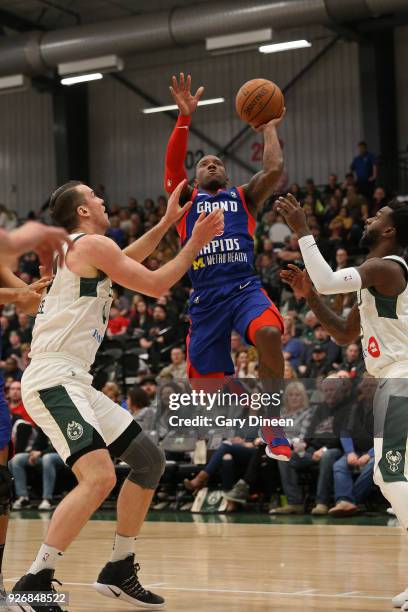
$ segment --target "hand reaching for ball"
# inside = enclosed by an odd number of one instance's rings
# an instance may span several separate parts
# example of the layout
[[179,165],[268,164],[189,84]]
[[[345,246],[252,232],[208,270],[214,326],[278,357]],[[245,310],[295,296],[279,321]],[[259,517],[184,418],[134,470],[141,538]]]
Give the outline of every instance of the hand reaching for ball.
[[283,120],[286,113],[286,107],[284,107],[282,114],[278,117],[273,119],[266,123],[257,127],[252,126],[254,130],[254,131],[259,132],[257,133],[263,132],[267,129],[275,129],[280,125]]

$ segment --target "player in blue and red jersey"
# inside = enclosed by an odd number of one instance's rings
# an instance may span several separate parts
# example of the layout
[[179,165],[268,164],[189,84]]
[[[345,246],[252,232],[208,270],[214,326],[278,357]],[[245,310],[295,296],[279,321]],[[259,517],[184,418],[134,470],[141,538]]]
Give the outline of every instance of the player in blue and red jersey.
[[[186,185],[182,198],[186,203],[190,199],[193,203],[177,226],[183,245],[188,240],[197,219],[218,207],[224,210],[225,228],[223,234],[215,238],[200,252],[189,272],[193,288],[189,306],[191,325],[187,340],[188,354],[188,374],[190,379],[201,378],[217,379],[232,375],[235,369],[230,354],[231,331],[235,330],[250,343],[256,346],[259,357],[259,376],[265,382],[283,378],[284,361],[281,347],[282,317],[263,289],[260,281],[253,268],[256,215],[262,205],[274,192],[274,188],[283,170],[283,156],[276,129],[284,115],[259,128],[264,137],[263,168],[245,185],[229,188],[225,165],[217,156],[207,155],[200,160],[196,168],[196,188]],[[175,128],[170,138],[166,154],[165,189],[170,194],[187,175],[184,167],[191,117],[203,92],[203,86],[192,96],[190,75],[185,80],[182,72],[179,83],[173,76],[171,92],[180,112]],[[281,428],[262,428],[261,432],[271,455],[277,459],[289,461],[291,450]]]

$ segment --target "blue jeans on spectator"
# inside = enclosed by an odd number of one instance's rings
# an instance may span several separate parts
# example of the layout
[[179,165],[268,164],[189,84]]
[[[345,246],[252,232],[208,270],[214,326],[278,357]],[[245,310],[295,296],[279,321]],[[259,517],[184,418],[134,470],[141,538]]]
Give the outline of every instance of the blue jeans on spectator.
[[334,476],[335,498],[336,502],[341,501],[347,501],[357,505],[363,502],[375,488],[373,480],[374,458],[369,461],[361,470],[356,479],[353,478],[353,466],[349,466],[347,462],[347,455],[343,455],[333,466]]
[[[214,453],[204,470],[210,477],[218,471],[221,471],[222,488],[226,491],[232,488],[240,475],[244,473],[256,449],[253,447],[249,448],[240,444],[231,444],[224,441]],[[232,461],[228,456],[232,456]]]
[[297,453],[293,453],[289,462],[278,462],[283,489],[289,504],[298,505],[303,504],[302,490],[299,485],[297,470],[305,470],[311,467],[318,467],[319,470],[318,477],[316,497],[316,503],[329,505],[333,492],[333,466],[337,459],[341,456],[342,452],[338,447],[333,449],[328,449],[324,452],[320,461],[315,463],[312,458],[313,452],[308,450],[302,458]]
[[[35,466],[42,466],[42,498],[52,500],[55,486],[57,469],[64,466],[64,463],[57,453],[48,453],[37,459]],[[28,498],[27,477],[27,467],[31,467],[28,461],[29,457],[29,453],[25,452],[16,454],[9,462],[9,467],[14,479],[15,490],[17,497],[24,497]]]

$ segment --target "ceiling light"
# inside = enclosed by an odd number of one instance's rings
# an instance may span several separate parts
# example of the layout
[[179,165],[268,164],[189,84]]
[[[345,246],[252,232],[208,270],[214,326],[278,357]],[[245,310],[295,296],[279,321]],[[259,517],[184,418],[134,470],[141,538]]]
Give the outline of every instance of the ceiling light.
[[206,38],[206,50],[211,51],[229,48],[236,48],[257,43],[260,43],[268,41],[272,39],[272,28],[266,28],[266,29],[244,32],[221,36]]
[[24,74],[20,74],[1,77],[0,80],[0,93],[9,93],[26,90],[30,86],[30,81]]
[[309,41],[305,40],[297,40],[295,41],[291,41],[260,46],[258,50],[262,53],[272,53],[291,50],[310,47],[313,45]]
[[[143,114],[148,114],[169,111],[174,110],[178,110],[178,106],[174,104],[175,105],[171,105],[156,107],[142,109]],[[225,102],[225,98],[214,98],[212,99],[202,100],[198,102],[198,106],[203,106],[221,103]]]
[[118,71],[122,70],[124,66],[123,59],[115,55],[104,56],[71,62],[62,63],[58,65],[58,74],[62,76],[87,74],[90,73],[104,73]]
[[66,85],[72,85],[85,82],[98,80],[103,78],[103,75],[100,73],[94,73],[90,74],[85,74],[68,77],[61,79],[61,84]]

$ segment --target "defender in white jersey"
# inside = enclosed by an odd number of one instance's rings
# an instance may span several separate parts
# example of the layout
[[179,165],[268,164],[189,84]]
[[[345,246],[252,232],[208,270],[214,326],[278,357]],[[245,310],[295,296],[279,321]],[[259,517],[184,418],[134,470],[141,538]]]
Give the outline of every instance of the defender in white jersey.
[[[290,285],[298,295],[306,298],[308,304],[326,329],[339,344],[351,343],[360,337],[367,371],[379,380],[374,401],[374,451],[375,455],[374,480],[392,506],[404,530],[408,531],[408,287],[408,266],[402,255],[408,244],[408,204],[394,201],[380,209],[374,217],[367,220],[361,243],[370,250],[363,265],[333,272],[322,256],[307,225],[305,214],[300,205],[291,194],[279,199],[277,208],[293,231],[297,232],[306,272],[290,264],[290,270],[282,272],[281,278]],[[338,316],[327,306],[318,294],[348,293],[356,290],[358,299],[346,320]],[[408,589],[393,599],[394,606],[408,611]]]
[[[139,565],[134,563],[133,545],[165,466],[164,453],[144,434],[128,412],[91,386],[92,380],[89,370],[106,329],[112,300],[111,280],[132,290],[158,298],[186,273],[200,250],[216,235],[224,230],[223,211],[218,211],[201,217],[188,244],[175,258],[156,271],[150,271],[140,263],[154,250],[169,227],[181,217],[186,209],[179,206],[179,197],[185,183],[181,183],[169,200],[166,216],[156,226],[123,251],[110,239],[103,236],[110,224],[103,202],[90,188],[75,180],[58,188],[51,198],[50,209],[54,220],[69,232],[74,248],[65,249],[65,267],[56,268],[55,278],[42,297],[35,323],[31,348],[31,362],[22,379],[22,391],[25,408],[50,439],[55,448],[77,477],[78,484],[62,501],[53,514],[44,543],[28,573],[19,580],[13,590],[18,592],[51,591],[55,563],[116,484],[115,472],[110,454],[125,461],[131,468],[119,494],[117,506],[117,527],[111,559],[101,571],[94,586],[101,594],[146,608],[162,608],[164,600],[141,586],[137,576]],[[41,606],[20,604],[20,609],[56,612],[62,609],[56,604]]]

